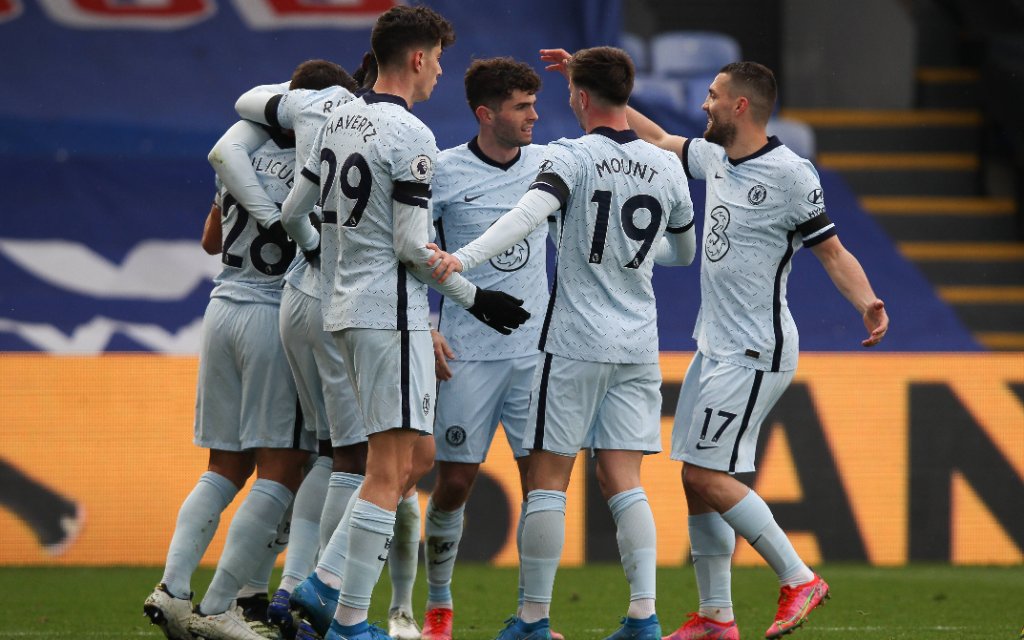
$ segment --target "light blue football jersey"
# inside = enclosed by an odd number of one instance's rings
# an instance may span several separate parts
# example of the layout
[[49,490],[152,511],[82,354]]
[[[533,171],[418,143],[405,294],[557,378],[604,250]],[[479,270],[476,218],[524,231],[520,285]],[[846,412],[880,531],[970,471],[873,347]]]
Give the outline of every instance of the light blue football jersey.
[[[666,230],[677,233],[687,230],[693,223],[693,209],[685,176],[676,156],[639,139],[633,131],[617,131],[601,127],[577,139],[561,139],[549,144],[540,175],[533,186],[553,193],[563,204],[557,271],[549,310],[541,331],[540,346],[544,351],[572,359],[595,362],[633,364],[658,362],[657,312],[651,279],[656,245]],[[545,178],[553,173],[558,179]]]
[[[507,164],[499,164],[484,155],[475,138],[468,143],[443,151],[439,155],[433,183],[433,211],[438,241],[446,251],[453,253],[482,234],[500,217],[515,206],[537,175],[544,157],[544,147],[536,144],[523,147],[515,159]],[[478,361],[501,360],[537,353],[540,330],[548,300],[546,260],[547,225],[541,225],[526,238],[501,254],[462,275],[481,288],[501,290],[524,301],[523,307],[531,313],[531,318],[508,336],[502,335],[476,320],[462,307],[445,298],[442,307],[439,328],[459,360]]]
[[[296,166],[303,167],[316,143],[318,135],[324,123],[333,110],[338,106],[354,99],[354,95],[342,86],[332,86],[319,90],[296,89],[282,95],[276,105],[276,109],[271,109],[276,115],[277,120],[274,124],[282,128],[293,130],[295,137]],[[286,281],[293,287],[310,296],[318,297],[322,294],[321,271],[306,260],[304,255],[300,251],[295,258],[296,263],[286,276]]]
[[[210,297],[226,298],[238,302],[249,302],[279,304],[285,275],[296,254],[296,245],[290,241],[282,243],[267,232],[226,190],[218,179],[218,191],[215,202],[221,209],[223,270],[214,280],[215,285]],[[268,140],[250,155],[250,160],[261,186],[272,200],[279,204],[283,202],[294,183],[294,149],[281,147],[273,140]]]
[[689,177],[706,181],[706,199],[701,268],[701,305],[694,331],[699,350],[708,358],[764,371],[788,371],[796,369],[799,349],[797,329],[787,304],[787,281],[794,253],[802,246],[812,246],[836,234],[835,226],[827,216],[819,177],[811,162],[794,154],[773,135],[761,150],[745,158],[730,160],[722,146],[699,139],[688,139],[682,150],[683,167]]
[[337,108],[323,126],[317,158],[310,156],[302,174],[320,186],[324,218],[337,217],[337,259],[328,298],[324,299],[325,330],[334,331],[352,327],[400,330],[429,330],[427,286],[415,277],[400,263],[394,249],[393,200],[428,208],[431,182],[438,153],[433,133],[408,110],[403,99],[392,95],[370,92]]

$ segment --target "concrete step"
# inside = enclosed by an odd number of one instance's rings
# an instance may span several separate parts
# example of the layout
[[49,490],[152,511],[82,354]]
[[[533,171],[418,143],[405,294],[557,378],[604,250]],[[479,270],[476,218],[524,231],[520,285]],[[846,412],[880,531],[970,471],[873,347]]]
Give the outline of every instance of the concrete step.
[[980,111],[969,109],[866,110],[807,110],[787,109],[781,115],[804,122],[814,129],[818,152],[842,151],[881,152],[918,151],[978,152],[982,141],[980,132],[982,122]]
[[921,67],[916,72],[917,86],[917,107],[924,109],[951,108],[956,109],[975,108],[979,106],[982,93],[979,89],[980,75],[977,69],[966,67]]

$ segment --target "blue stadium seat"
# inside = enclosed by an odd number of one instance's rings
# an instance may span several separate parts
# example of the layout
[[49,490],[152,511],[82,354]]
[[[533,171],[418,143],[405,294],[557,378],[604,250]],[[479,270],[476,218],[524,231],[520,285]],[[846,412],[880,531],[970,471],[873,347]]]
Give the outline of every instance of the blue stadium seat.
[[668,76],[691,76],[699,74],[716,73],[724,64],[741,60],[741,50],[738,42],[730,36],[718,32],[696,31],[675,31],[658,34],[652,38],[650,50],[651,54],[651,64],[654,74]]
[[637,75],[649,73],[650,69],[650,61],[648,53],[648,45],[646,40],[640,36],[627,32],[623,32],[620,37],[620,43],[622,48],[629,54],[633,61],[636,69]]
[[798,155],[813,161],[816,154],[816,139],[812,128],[804,122],[790,119],[773,117],[768,121],[767,130],[768,134],[778,136],[781,142],[788,147]]

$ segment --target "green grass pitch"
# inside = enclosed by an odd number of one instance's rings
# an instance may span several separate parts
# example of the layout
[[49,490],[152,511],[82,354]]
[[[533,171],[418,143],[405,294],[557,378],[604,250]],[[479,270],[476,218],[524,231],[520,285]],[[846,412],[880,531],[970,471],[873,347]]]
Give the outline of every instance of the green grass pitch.
[[[791,637],[807,639],[910,640],[1016,640],[1024,623],[1024,567],[952,567],[941,565],[886,568],[826,564],[820,571],[832,588],[833,598],[812,614],[808,623]],[[127,638],[163,638],[142,614],[142,602],[162,574],[160,568],[0,568],[0,639]],[[552,608],[553,626],[571,640],[601,639],[616,629],[627,604],[628,592],[621,568],[616,565],[596,565],[559,571]],[[470,564],[457,566],[453,589],[456,601],[455,640],[485,640],[495,637],[505,617],[514,612],[517,571]],[[776,608],[777,584],[772,573],[766,568],[737,568],[732,582],[741,638],[762,638]],[[691,567],[659,569],[659,616],[666,634],[680,624],[686,613],[695,609],[697,596]],[[370,620],[385,620],[390,590],[385,572],[374,601]],[[414,602],[420,618],[426,593],[422,571],[417,580]],[[193,589],[202,594],[213,572],[202,569],[193,580]]]

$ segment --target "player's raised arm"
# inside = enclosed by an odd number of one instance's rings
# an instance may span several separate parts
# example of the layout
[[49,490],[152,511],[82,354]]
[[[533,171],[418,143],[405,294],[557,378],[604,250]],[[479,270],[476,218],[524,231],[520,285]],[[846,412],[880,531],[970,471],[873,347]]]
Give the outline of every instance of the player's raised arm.
[[826,270],[836,287],[857,310],[862,315],[864,324],[869,333],[869,337],[861,342],[863,347],[872,347],[881,342],[888,328],[889,321],[884,304],[875,294],[860,263],[840,242],[835,235],[810,248]]
[[626,115],[630,126],[641,139],[681,157],[684,144],[688,138],[677,135],[669,134],[656,123],[645,116],[632,107],[627,106]]
[[267,194],[261,185],[250,160],[250,154],[268,140],[270,136],[263,128],[246,121],[240,121],[227,130],[216,143],[208,155],[209,162],[227,189],[248,212],[265,228],[269,228],[280,219],[280,212],[277,205]]
[[242,94],[235,103],[235,110],[241,118],[268,125],[277,126],[277,106],[283,96],[289,89],[289,82],[257,86]]

